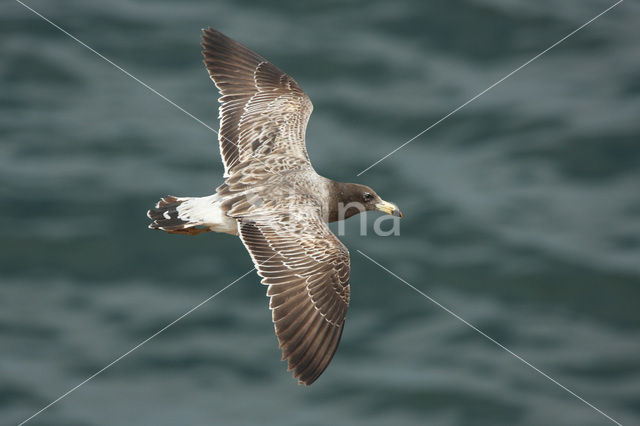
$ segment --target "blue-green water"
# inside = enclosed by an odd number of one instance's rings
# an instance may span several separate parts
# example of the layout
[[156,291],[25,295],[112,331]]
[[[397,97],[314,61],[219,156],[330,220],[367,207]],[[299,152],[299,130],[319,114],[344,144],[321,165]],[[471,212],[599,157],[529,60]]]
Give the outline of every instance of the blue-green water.
[[[365,182],[404,211],[399,237],[359,236],[357,219],[350,219],[343,240],[352,252],[352,302],[340,349],[326,373],[311,388],[299,387],[281,362],[263,288],[254,272],[32,420],[33,425],[375,424],[494,425],[604,425],[613,423],[357,253],[363,251],[626,426],[640,423],[640,226],[640,5],[628,0],[360,177],[357,173],[612,4],[598,0],[563,2],[514,0],[309,2],[187,1],[31,1],[27,3],[216,129],[217,94],[200,61],[199,28],[211,25],[246,44],[292,75],[311,97],[315,107],[307,133],[309,153],[318,172],[338,180]],[[251,262],[239,240],[229,235],[173,236],[147,229],[146,211],[161,195],[206,195],[221,182],[222,170],[215,135],[20,5],[7,0],[0,7],[0,271],[0,425],[20,422],[251,268]]]

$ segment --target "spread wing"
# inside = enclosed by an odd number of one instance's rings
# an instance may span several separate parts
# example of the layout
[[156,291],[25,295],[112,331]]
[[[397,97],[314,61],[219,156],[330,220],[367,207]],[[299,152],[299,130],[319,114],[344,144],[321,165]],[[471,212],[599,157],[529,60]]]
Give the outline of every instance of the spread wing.
[[338,346],[342,333],[350,296],[349,278],[350,272],[350,262],[348,250],[321,220],[308,220],[291,225],[288,214],[278,214],[270,217],[254,218],[244,218],[239,225],[240,235],[254,262],[264,284],[269,285],[267,293],[270,298],[270,307],[277,337],[283,353],[283,359],[288,359],[288,369],[294,371],[293,375],[302,383],[309,385],[319,377],[329,364]]
[[260,157],[274,152],[301,158],[308,161],[304,138],[308,120],[313,108],[310,100],[294,80],[262,57],[212,28],[203,29],[202,42],[204,62],[210,75],[221,95],[219,113],[220,122],[219,143],[225,169],[225,177],[231,175],[235,170],[241,168],[239,164],[253,157]]

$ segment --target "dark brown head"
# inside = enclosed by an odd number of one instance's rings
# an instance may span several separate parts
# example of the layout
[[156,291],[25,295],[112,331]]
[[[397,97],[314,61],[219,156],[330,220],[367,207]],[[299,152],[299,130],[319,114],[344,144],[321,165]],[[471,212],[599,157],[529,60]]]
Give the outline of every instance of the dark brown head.
[[395,204],[382,200],[377,193],[367,186],[358,184],[333,182],[333,193],[330,195],[331,205],[329,209],[329,222],[333,222],[345,219],[365,211],[380,211],[398,217],[402,217],[402,213]]

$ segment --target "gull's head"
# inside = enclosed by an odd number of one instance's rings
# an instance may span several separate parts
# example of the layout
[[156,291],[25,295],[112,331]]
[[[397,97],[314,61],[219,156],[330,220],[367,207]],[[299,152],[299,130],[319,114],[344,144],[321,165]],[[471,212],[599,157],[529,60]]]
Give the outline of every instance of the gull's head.
[[342,220],[366,211],[378,211],[398,217],[403,217],[399,207],[393,203],[383,200],[374,190],[367,186],[353,183],[339,185],[336,196],[339,203],[338,212],[338,217],[333,220]]

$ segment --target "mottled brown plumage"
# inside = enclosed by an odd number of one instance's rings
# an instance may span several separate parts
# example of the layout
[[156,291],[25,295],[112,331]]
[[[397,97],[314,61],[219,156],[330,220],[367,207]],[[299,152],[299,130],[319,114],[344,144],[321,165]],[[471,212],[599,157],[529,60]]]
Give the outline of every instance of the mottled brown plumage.
[[[164,197],[147,215],[154,220],[150,227],[176,233],[194,234],[206,230],[238,234],[249,252],[270,298],[270,307],[277,337],[288,366],[300,383],[309,385],[319,377],[332,359],[342,335],[350,296],[350,260],[348,250],[329,229],[328,222],[344,219],[365,210],[379,210],[399,216],[399,210],[393,204],[384,202],[372,189],[362,185],[339,183],[318,175],[310,164],[305,145],[305,130],[313,107],[308,97],[293,79],[260,56],[215,30],[204,29],[202,46],[205,66],[221,95],[219,113],[220,122],[219,143],[225,170],[225,181],[212,196],[199,198]],[[354,205],[341,210],[341,205]]]
[[265,59],[217,31],[210,28],[203,30],[202,46],[205,66],[221,95],[219,113],[220,122],[219,141],[225,167],[225,174],[230,175],[234,168],[243,168],[239,164],[253,156],[262,156],[274,153],[282,153],[308,161],[304,138],[307,123],[313,108],[311,101],[293,79]]

